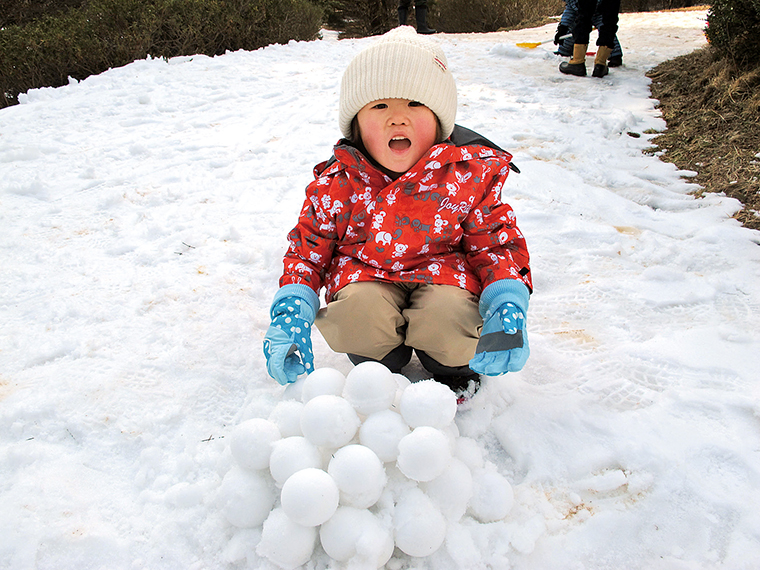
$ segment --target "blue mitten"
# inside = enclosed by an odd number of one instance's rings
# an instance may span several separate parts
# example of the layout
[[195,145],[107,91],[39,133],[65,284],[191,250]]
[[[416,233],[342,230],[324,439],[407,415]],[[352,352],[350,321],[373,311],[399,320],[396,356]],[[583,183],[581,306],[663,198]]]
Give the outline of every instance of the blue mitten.
[[480,299],[479,308],[484,324],[474,357],[469,364],[470,368],[479,374],[496,375],[521,370],[530,355],[526,327],[526,315],[529,299],[529,290],[522,282],[510,279],[504,279],[492,283],[484,289]]
[[311,327],[319,307],[319,297],[308,285],[290,284],[280,288],[274,298],[270,311],[272,322],[265,336],[263,347],[268,373],[282,385],[295,382],[300,374],[311,373],[314,369],[311,336]]

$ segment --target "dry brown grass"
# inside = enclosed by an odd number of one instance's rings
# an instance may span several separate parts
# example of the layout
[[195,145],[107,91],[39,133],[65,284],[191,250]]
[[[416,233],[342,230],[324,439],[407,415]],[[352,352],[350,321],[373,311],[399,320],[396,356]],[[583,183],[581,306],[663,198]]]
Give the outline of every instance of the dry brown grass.
[[746,227],[760,230],[760,68],[743,72],[733,68],[723,60],[717,60],[709,47],[663,63],[651,70],[647,75],[652,79],[651,90],[653,97],[659,100],[659,107],[667,124],[667,130],[653,139],[654,150],[665,149],[662,159],[673,163],[680,168],[698,172],[696,182],[704,188],[703,192],[722,192],[741,201],[745,208],[735,216]]

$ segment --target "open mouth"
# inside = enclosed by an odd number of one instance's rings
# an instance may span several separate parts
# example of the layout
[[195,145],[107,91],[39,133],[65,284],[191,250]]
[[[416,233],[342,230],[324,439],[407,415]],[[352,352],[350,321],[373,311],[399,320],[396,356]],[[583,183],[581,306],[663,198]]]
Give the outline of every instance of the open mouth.
[[402,151],[406,150],[411,147],[411,142],[408,138],[402,137],[393,137],[389,142],[389,146],[391,150],[398,151]]

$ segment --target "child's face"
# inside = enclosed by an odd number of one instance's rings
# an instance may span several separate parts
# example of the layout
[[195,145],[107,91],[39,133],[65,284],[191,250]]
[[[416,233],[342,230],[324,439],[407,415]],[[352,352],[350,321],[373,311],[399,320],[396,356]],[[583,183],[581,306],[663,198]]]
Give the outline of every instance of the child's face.
[[405,173],[436,143],[438,126],[437,117],[429,108],[420,103],[404,99],[384,99],[369,103],[358,112],[357,118],[361,139],[368,152],[380,165],[392,172]]

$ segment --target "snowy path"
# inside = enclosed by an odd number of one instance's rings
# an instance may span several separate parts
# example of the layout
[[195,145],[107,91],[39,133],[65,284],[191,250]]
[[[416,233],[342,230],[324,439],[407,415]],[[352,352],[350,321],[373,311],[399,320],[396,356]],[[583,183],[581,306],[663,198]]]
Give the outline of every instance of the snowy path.
[[[325,40],[208,57],[140,61],[63,88],[31,91],[23,104],[0,112],[0,569],[93,569],[274,568],[254,553],[258,530],[237,531],[220,514],[214,498],[232,462],[224,437],[243,419],[268,416],[284,392],[265,372],[261,344],[286,242],[314,164],[327,158],[337,137],[337,97],[341,73],[351,57],[371,40]],[[523,372],[491,379],[457,420],[461,435],[472,437],[514,487],[516,504],[505,520],[485,525],[464,518],[437,554],[416,560],[397,552],[387,568],[757,569],[760,558],[760,248],[760,237],[730,219],[739,203],[714,194],[696,201],[686,173],[643,153],[653,130],[664,129],[643,74],[657,63],[703,46],[704,12],[623,14],[620,33],[625,65],[603,80],[562,77],[550,49],[518,50],[514,43],[550,38],[555,27],[480,35],[438,35],[459,84],[458,123],[476,130],[512,152],[522,173],[511,177],[504,196],[515,210],[531,251],[535,285],[528,319],[532,356]],[[348,372],[351,364],[315,337],[316,364]],[[326,555],[316,552],[311,568],[329,568]]]

